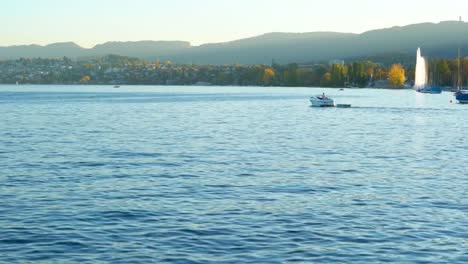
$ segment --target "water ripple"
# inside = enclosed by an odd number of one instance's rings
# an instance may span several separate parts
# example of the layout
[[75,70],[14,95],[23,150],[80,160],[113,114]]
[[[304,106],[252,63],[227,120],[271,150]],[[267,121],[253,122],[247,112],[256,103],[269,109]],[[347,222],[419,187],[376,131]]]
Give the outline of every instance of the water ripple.
[[[0,169],[0,263],[382,263],[467,263],[468,215],[467,182],[465,167],[468,146],[466,142],[466,107],[448,103],[451,94],[415,96],[413,91],[346,90],[335,97],[338,103],[352,103],[351,109],[317,109],[308,107],[308,96],[317,91],[303,88],[135,87],[116,89],[102,87],[22,86],[24,90],[16,92],[17,86],[2,86],[0,90]],[[335,90],[323,90],[333,96]]]

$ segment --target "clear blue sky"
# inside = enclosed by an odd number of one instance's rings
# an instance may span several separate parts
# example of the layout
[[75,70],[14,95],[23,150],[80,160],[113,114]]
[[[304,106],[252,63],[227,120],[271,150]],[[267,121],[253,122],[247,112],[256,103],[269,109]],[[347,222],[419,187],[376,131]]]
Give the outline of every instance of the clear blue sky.
[[331,31],[360,33],[372,29],[423,22],[436,22],[448,20],[456,20],[460,15],[468,20],[468,0],[389,0],[385,1],[371,0],[1,0],[0,11],[0,46],[28,44],[45,44],[57,42],[73,41],[82,46],[89,47],[108,41],[165,40],[186,40],[196,45],[204,43],[226,41],[253,36],[269,32],[298,32]]

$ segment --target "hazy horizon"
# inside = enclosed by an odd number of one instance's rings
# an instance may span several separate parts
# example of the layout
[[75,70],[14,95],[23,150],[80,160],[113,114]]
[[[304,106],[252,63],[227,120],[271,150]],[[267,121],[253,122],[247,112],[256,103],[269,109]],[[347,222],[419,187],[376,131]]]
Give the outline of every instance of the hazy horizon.
[[275,2],[263,0],[240,1],[222,0],[186,0],[162,1],[141,0],[136,4],[126,0],[74,1],[44,0],[40,2],[31,0],[5,0],[0,11],[0,22],[8,26],[0,29],[1,38],[0,46],[27,45],[35,44],[40,45],[65,42],[73,42],[85,48],[91,48],[96,45],[111,41],[141,41],[145,40],[164,41],[186,41],[195,46],[203,44],[224,42],[247,38],[273,32],[303,33],[314,32],[324,32],[361,33],[371,30],[422,23],[438,23],[442,21],[456,20],[459,16],[468,17],[468,11],[459,12],[468,8],[468,3],[461,0],[451,0],[440,3],[429,3],[419,0],[408,2],[401,0],[394,0],[390,7],[368,0],[346,1],[334,0],[327,3],[307,0],[291,0],[287,2]]

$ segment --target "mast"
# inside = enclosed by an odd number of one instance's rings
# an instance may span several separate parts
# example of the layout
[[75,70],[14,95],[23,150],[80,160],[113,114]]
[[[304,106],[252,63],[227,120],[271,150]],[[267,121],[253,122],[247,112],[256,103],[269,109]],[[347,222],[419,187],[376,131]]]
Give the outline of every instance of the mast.
[[[460,91],[461,89],[461,77],[460,79],[461,73],[461,56],[460,58],[461,49],[460,47],[461,45],[459,40],[458,47],[458,55],[457,64],[458,68],[457,79],[457,90]],[[461,26],[462,21],[462,17],[460,15],[459,20]]]

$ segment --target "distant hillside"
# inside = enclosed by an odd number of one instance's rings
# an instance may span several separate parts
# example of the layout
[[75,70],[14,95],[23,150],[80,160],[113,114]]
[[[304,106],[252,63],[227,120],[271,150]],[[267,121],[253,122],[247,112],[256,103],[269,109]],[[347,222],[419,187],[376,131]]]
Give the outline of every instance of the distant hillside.
[[87,50],[81,47],[74,43],[70,42],[66,42],[64,43],[58,43],[50,44],[45,46],[35,45],[24,45],[20,46],[0,47],[0,59],[15,59],[23,57],[24,58],[42,57],[45,58],[54,58],[66,56],[74,58],[87,55]]
[[108,42],[103,44],[97,45],[93,48],[88,51],[92,55],[100,56],[110,54],[114,54],[142,58],[167,58],[182,51],[183,50],[192,48],[189,42],[179,41],[140,41],[138,42]]
[[414,57],[417,47],[421,46],[424,56],[448,58],[456,56],[458,43],[462,45],[465,52],[461,55],[468,55],[468,23],[449,21],[436,24],[426,23],[370,31],[360,34],[325,32],[303,33],[270,33],[255,37],[228,42],[193,46],[183,41],[150,41],[128,42],[109,42],[98,45],[90,49],[83,48],[73,43],[60,43],[43,46],[34,45],[22,46],[0,47],[0,59],[11,59],[23,57],[61,57],[65,56],[75,58],[87,56],[101,56],[109,54],[114,54],[149,59],[170,60],[179,63],[218,64],[269,64],[274,60],[279,63],[326,61],[332,59],[380,58],[384,61],[391,61],[396,60],[400,57],[406,61]]
[[344,49],[348,51],[346,54],[352,54],[354,48],[350,46],[345,47],[341,44],[351,39],[355,38],[355,34],[324,32],[317,32],[313,33],[270,33],[256,37],[223,43],[202,45],[183,52],[172,59],[177,62],[190,62],[200,64],[229,64],[233,63],[246,64],[269,64],[274,60],[280,63],[299,62],[307,62],[319,59],[341,57],[341,54],[345,54]]
[[149,59],[154,59],[159,58],[170,59],[174,54],[178,54],[183,50],[191,48],[190,43],[182,41],[139,41],[135,42],[105,42],[107,43],[97,45],[90,49],[83,48],[72,42],[50,44],[45,46],[35,45],[12,46],[8,47],[0,47],[0,59],[37,58],[35,57],[50,58],[60,58],[66,56],[72,58],[103,56],[112,54]]

